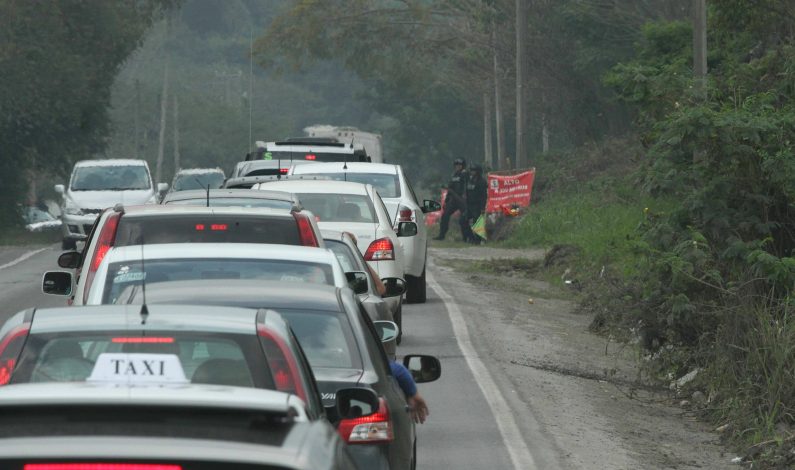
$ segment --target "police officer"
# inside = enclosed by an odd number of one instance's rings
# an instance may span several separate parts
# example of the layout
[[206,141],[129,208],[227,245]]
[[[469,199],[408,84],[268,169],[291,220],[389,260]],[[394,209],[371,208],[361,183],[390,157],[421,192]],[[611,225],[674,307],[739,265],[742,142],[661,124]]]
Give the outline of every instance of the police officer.
[[465,241],[472,243],[480,243],[481,238],[474,234],[471,227],[480,216],[485,213],[487,198],[487,184],[482,175],[483,170],[480,165],[475,164],[470,167],[470,173],[466,187],[466,212],[465,217],[461,217],[461,230]]
[[467,183],[466,164],[465,159],[454,159],[454,172],[447,186],[447,194],[445,200],[445,205],[440,224],[440,231],[438,236],[433,239],[438,240],[443,240],[448,230],[450,217],[457,211],[461,211],[460,218],[465,218],[466,205],[465,200],[466,185]]

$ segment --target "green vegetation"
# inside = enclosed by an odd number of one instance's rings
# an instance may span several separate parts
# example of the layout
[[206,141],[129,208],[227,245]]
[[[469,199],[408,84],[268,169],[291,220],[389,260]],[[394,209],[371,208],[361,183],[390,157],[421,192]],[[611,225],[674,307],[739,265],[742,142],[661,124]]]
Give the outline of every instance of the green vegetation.
[[108,132],[108,107],[110,103],[110,87],[122,63],[136,48],[150,25],[161,12],[178,2],[171,0],[146,0],[135,2],[108,2],[103,0],[34,2],[7,0],[0,0],[0,104],[2,111],[0,122],[0,172],[3,176],[3,185],[0,194],[0,226],[9,227],[20,223],[19,208],[36,173],[70,168],[73,161],[91,154],[102,147]]

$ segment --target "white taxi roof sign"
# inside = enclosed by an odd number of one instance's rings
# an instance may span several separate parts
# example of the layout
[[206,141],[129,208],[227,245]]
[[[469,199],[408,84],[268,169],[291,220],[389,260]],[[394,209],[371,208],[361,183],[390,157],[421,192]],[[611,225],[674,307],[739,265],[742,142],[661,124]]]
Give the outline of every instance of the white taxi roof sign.
[[104,383],[127,384],[180,384],[189,383],[178,356],[173,354],[121,353],[101,353],[97,359],[91,374],[88,378],[87,382]]

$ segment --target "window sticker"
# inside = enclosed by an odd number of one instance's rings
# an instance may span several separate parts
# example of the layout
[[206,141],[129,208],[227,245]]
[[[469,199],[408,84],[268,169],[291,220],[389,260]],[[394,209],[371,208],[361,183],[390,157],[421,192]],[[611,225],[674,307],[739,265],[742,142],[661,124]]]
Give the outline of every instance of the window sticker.
[[108,383],[153,384],[181,384],[189,382],[185,374],[181,363],[177,355],[172,354],[120,353],[101,353],[97,359],[91,374],[88,378],[87,382]]

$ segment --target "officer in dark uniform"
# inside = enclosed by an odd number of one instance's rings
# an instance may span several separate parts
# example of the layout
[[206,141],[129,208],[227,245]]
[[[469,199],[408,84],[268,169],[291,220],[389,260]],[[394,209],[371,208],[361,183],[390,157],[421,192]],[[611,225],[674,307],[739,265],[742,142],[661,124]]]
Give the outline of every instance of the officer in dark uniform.
[[457,211],[461,211],[460,217],[465,219],[465,212],[466,208],[465,197],[467,181],[466,164],[465,159],[458,159],[454,160],[454,172],[447,186],[447,194],[445,200],[445,205],[440,224],[440,231],[438,236],[433,239],[438,240],[443,240],[448,230],[450,217]]
[[483,170],[480,165],[475,164],[470,167],[470,173],[466,188],[466,215],[460,219],[461,229],[465,241],[472,243],[480,243],[481,238],[474,234],[471,227],[480,216],[485,213],[487,198],[487,184],[482,175]]

